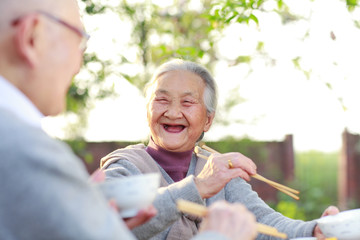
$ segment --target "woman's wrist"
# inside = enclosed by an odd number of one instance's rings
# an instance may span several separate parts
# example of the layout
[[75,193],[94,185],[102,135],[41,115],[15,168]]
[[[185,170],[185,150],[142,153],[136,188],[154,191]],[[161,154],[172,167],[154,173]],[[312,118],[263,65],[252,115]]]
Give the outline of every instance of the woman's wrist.
[[194,180],[195,184],[200,196],[201,196],[202,199],[208,198],[208,197],[203,189],[207,189],[205,188],[204,187],[203,181],[197,177],[194,177]]

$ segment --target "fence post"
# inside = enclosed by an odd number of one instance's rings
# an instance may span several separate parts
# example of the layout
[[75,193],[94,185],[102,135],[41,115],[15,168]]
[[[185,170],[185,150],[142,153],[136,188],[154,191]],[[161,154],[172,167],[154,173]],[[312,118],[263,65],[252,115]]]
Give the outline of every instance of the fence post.
[[343,141],[342,145],[341,156],[339,160],[338,177],[338,191],[339,207],[343,210],[360,206],[360,153],[360,135],[356,135],[349,133],[346,128],[341,136]]
[[293,139],[293,135],[286,135],[283,144],[283,152],[284,156],[283,161],[284,170],[283,168],[284,174],[285,172],[284,179],[287,181],[292,181],[294,178],[294,156]]

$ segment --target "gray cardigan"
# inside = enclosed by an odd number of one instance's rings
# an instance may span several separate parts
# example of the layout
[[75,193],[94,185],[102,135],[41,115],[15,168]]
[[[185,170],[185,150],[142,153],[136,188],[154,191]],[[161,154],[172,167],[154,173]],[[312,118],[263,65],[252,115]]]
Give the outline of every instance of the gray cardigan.
[[34,240],[51,239],[55,240],[60,239],[68,240],[72,239],[87,240],[95,239],[102,240],[113,240],[118,239],[129,240],[136,239],[123,222],[119,220],[118,216],[109,206],[107,201],[96,187],[89,183],[89,176],[81,160],[75,156],[67,145],[51,138],[40,129],[27,125],[10,112],[0,108],[0,235],[0,239],[9,240]]
[[[176,199],[182,199],[192,201],[196,203],[208,206],[212,203],[218,200],[226,200],[230,202],[239,202],[245,205],[249,210],[255,214],[258,222],[275,227],[280,231],[286,233],[290,238],[311,236],[316,223],[315,221],[305,222],[298,220],[293,220],[286,217],[275,211],[259,198],[258,194],[252,190],[250,185],[240,178],[235,178],[228,183],[223,190],[216,195],[208,199],[204,200],[200,197],[194,182],[195,169],[199,160],[194,153],[189,168],[186,178],[180,181],[175,183],[161,167],[146,153],[144,145],[140,144],[117,150],[103,158],[101,162],[102,167],[106,169],[107,179],[116,178],[143,173],[149,171],[141,165],[141,161],[145,161],[138,158],[138,153],[135,153],[134,149],[147,159],[146,161],[154,161],[150,164],[156,164],[164,179],[168,182],[168,186],[158,188],[158,194],[154,202],[154,206],[158,209],[158,215],[146,224],[134,229],[134,233],[138,239],[173,239],[181,239],[181,237],[173,236],[167,238],[173,224],[181,218],[181,214],[176,207]],[[270,239],[276,239],[269,236],[259,234],[257,240]],[[134,163],[129,159],[137,158]],[[147,166],[150,162],[143,162]]]

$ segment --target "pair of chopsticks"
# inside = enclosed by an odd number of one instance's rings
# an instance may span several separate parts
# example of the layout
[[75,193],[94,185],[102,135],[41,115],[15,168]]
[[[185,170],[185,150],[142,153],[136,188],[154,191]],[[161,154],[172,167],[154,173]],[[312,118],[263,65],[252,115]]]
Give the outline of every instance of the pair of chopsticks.
[[[278,183],[270,180],[258,174],[255,174],[250,176],[266,183],[280,191],[297,200],[301,199],[295,194],[297,194],[301,193],[299,191],[288,187]],[[197,148],[200,146],[202,149],[206,150],[211,153],[220,153],[215,150],[205,145],[205,143],[201,142],[200,141],[199,146],[195,146],[195,152],[197,155],[197,156],[207,160],[209,158],[208,157],[200,153],[200,150]]]
[[[180,199],[177,202],[177,208],[181,211],[185,213],[186,213],[200,217],[204,217],[207,213],[207,211],[208,211],[206,207],[192,202]],[[257,232],[260,233],[271,236],[278,237],[284,239],[288,238],[287,237],[286,233],[279,232],[276,228],[266,225],[259,223],[257,223]]]

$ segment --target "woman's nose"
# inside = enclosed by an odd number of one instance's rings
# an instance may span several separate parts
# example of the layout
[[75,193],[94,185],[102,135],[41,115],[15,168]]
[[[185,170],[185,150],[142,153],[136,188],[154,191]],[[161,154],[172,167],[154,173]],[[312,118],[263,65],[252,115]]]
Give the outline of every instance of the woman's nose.
[[175,119],[180,118],[182,117],[182,113],[180,104],[175,103],[171,103],[168,107],[168,108],[165,113],[164,115],[169,118],[171,119]]

